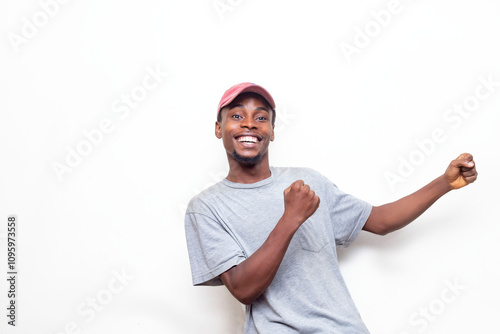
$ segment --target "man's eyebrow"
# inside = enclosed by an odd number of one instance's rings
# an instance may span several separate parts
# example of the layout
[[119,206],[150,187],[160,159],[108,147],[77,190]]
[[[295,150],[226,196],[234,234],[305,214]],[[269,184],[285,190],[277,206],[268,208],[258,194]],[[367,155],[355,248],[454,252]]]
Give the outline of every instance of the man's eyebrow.
[[230,105],[230,110],[234,108],[241,107],[245,107],[241,104],[236,104],[231,106]]

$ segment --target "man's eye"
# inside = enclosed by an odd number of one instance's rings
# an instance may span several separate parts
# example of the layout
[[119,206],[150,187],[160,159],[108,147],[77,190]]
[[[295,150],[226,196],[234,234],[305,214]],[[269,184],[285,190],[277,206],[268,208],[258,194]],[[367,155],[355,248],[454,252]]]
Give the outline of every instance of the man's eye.
[[261,116],[257,117],[257,120],[261,121],[265,121],[268,119],[266,118],[268,117]]
[[243,118],[239,115],[233,115],[230,117],[237,119]]

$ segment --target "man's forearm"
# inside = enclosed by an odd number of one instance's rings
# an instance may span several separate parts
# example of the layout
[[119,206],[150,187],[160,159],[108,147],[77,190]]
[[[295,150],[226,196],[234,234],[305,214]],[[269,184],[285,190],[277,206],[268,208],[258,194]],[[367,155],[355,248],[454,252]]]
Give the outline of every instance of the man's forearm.
[[282,217],[261,247],[247,259],[238,265],[230,269],[221,275],[221,279],[233,296],[244,304],[249,305],[263,293],[271,283],[275,276],[293,236],[297,229],[293,225],[286,222],[286,218]]
[[372,212],[363,229],[374,233],[383,235],[399,229],[407,225],[418,217],[424,212],[436,201],[442,196],[452,189],[443,174],[419,190],[397,201],[380,206],[373,207]]

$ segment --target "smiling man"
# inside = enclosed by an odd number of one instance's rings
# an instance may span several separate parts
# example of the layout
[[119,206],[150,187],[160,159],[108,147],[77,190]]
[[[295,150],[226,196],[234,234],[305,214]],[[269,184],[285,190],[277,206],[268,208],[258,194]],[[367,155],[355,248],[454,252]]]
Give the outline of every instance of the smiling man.
[[245,333],[369,333],[354,304],[338,268],[336,248],[348,246],[362,230],[383,235],[403,227],[418,217],[439,198],[451,190],[460,188],[475,181],[477,174],[472,155],[464,153],[451,162],[444,174],[416,192],[395,202],[377,207],[341,191],[329,180],[314,170],[303,168],[286,168],[270,167],[268,147],[274,139],[275,103],[269,92],[262,87],[251,83],[243,83],[234,86],[225,92],[218,106],[215,136],[223,141],[229,165],[229,173],[225,179],[194,197],[188,205],[185,220],[186,235],[194,285],[225,285],[234,297],[247,306]]

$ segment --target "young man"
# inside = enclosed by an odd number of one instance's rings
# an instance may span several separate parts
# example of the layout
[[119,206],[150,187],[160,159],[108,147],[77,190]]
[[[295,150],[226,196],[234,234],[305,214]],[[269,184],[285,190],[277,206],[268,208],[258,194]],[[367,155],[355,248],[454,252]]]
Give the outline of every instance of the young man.
[[395,202],[379,206],[373,206],[341,191],[325,177],[311,169],[270,167],[268,149],[270,142],[274,140],[275,103],[271,95],[263,87],[250,83],[243,83],[231,87],[223,96],[218,106],[215,136],[223,141],[229,164],[229,172],[226,179],[207,189],[192,199],[186,213],[185,228],[194,285],[225,285],[240,302],[247,305],[245,333],[368,333],[346,287],[338,268],[336,247],[347,247],[362,229],[374,233],[383,235],[403,227],[415,219],[448,191],[460,188],[475,181],[477,174],[472,155],[464,154],[451,162],[445,173],[418,191]]

